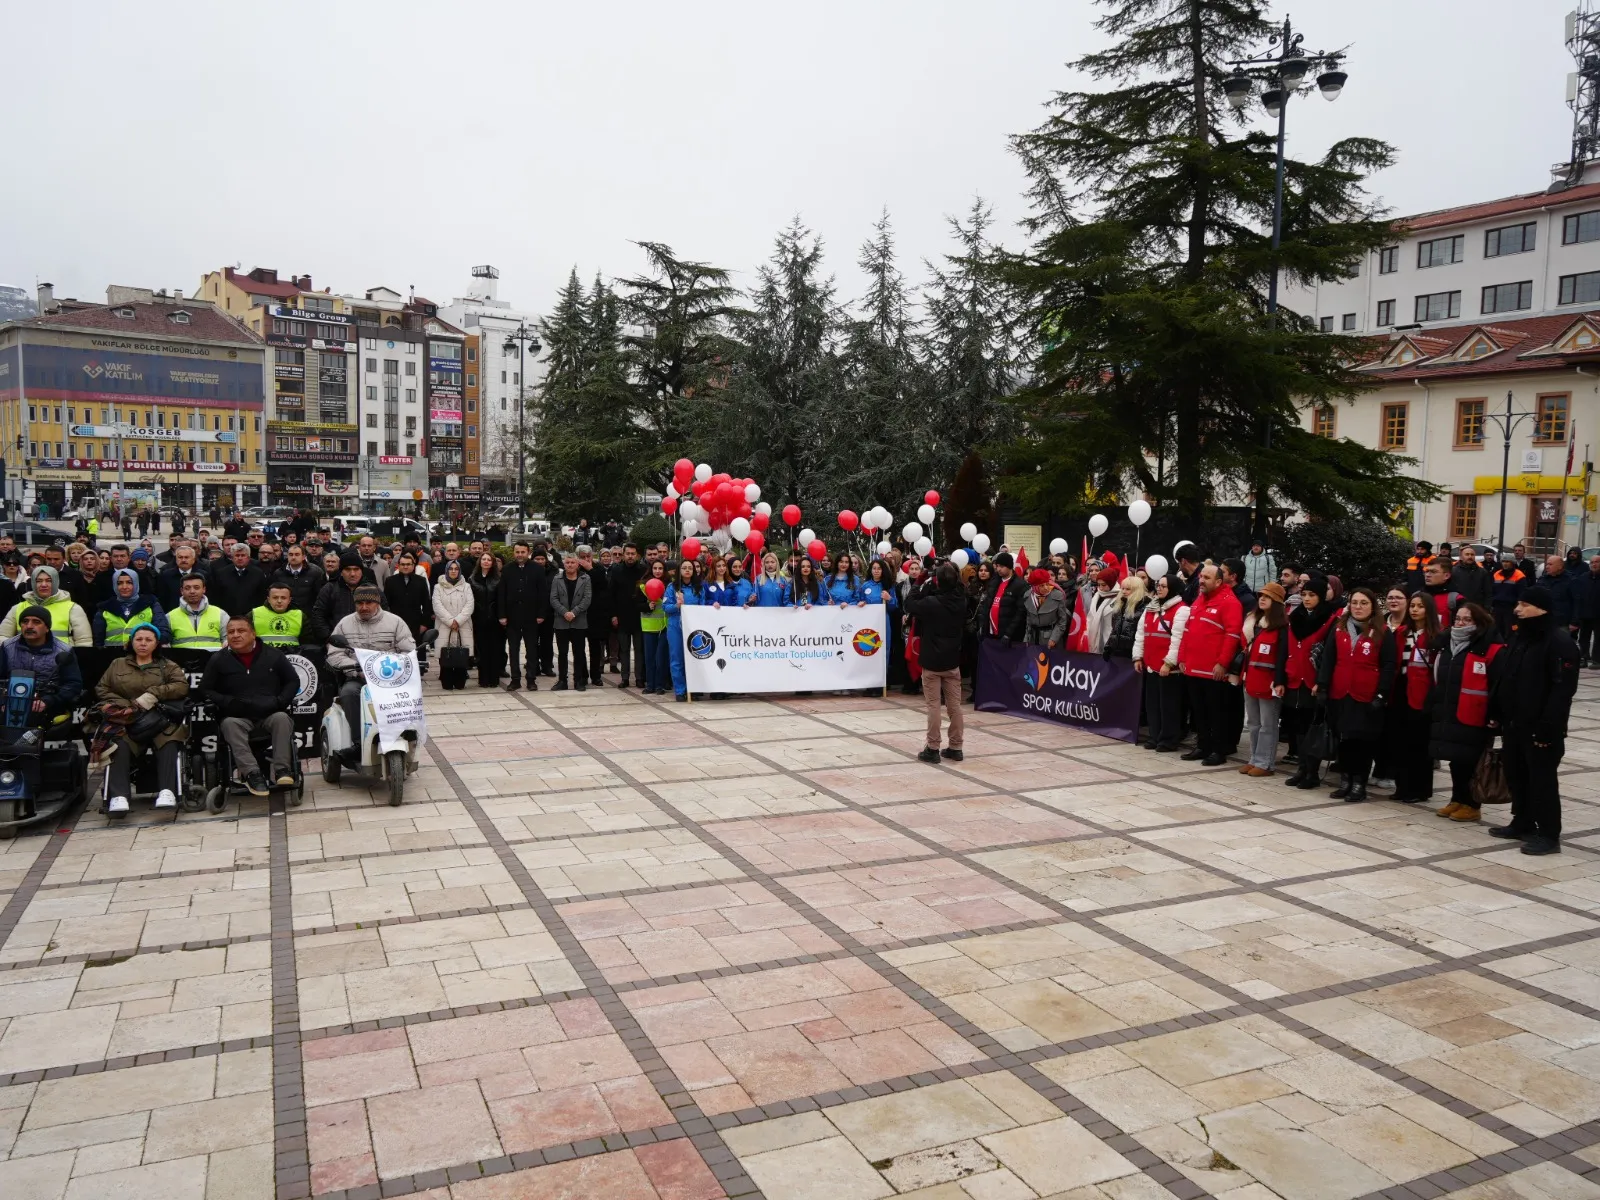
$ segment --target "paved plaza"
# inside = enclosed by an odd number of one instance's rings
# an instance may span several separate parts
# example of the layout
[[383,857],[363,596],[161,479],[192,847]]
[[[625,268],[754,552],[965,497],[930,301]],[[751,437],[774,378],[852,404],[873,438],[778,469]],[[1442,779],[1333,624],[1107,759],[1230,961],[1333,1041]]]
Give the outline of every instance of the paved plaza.
[[222,815],[138,816],[120,827],[91,812],[67,829],[0,844],[0,1193],[9,1200],[222,1200],[415,1196],[435,1200],[695,1200],[763,1195],[772,1200],[1106,1198],[1591,1200],[1600,1190],[1600,683],[1583,684],[1565,757],[1566,852],[1536,859],[1416,805],[1351,804],[1023,719],[970,715],[964,764],[920,765],[921,700],[827,696],[682,705],[608,687],[583,693],[428,692],[432,745],[398,810],[358,782],[309,788],[304,807],[284,812],[248,798]]

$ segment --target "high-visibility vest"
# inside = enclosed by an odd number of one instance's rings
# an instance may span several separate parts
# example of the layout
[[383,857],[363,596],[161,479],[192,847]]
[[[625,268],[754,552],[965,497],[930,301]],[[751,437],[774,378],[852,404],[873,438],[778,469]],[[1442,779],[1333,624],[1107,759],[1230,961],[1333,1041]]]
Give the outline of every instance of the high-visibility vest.
[[147,605],[142,609],[129,615],[126,619],[108,611],[102,614],[106,632],[105,645],[121,647],[127,645],[130,628],[143,622],[153,624],[153,610]]
[[274,646],[298,646],[304,618],[304,612],[292,608],[280,614],[263,605],[252,610],[251,618],[258,639]]
[[1243,681],[1246,693],[1254,698],[1263,699],[1271,697],[1277,663],[1277,647],[1280,639],[1286,636],[1286,628],[1281,627],[1273,629],[1262,629],[1257,632],[1251,643]]
[[1405,672],[1405,704],[1412,710],[1425,712],[1429,694],[1433,684],[1433,663],[1436,653],[1429,645],[1426,634],[1417,634],[1401,629],[1396,632],[1396,647]]
[[1186,606],[1181,603],[1165,609],[1160,607],[1162,602],[1158,601],[1146,608],[1142,616],[1144,625],[1143,662],[1147,670],[1158,671],[1163,664],[1170,649],[1173,628],[1177,614]]
[[1489,689],[1488,673],[1490,665],[1504,645],[1497,643],[1489,647],[1486,655],[1468,653],[1465,658],[1457,707],[1457,720],[1464,725],[1481,728],[1487,725]]
[[75,602],[68,593],[59,593],[46,601],[42,602],[27,600],[19,602],[13,607],[10,616],[14,628],[19,632],[22,611],[26,608],[38,603],[49,611],[51,619],[51,630],[70,644],[71,640],[71,612]]
[[1289,690],[1309,688],[1315,685],[1317,681],[1311,662],[1311,653],[1314,647],[1322,641],[1332,628],[1332,620],[1325,622],[1303,639],[1296,636],[1291,625],[1288,632],[1289,646],[1287,662],[1287,686]]
[[1380,681],[1380,636],[1364,635],[1353,642],[1345,625],[1345,614],[1341,613],[1334,618],[1338,624],[1335,634],[1336,657],[1330,693],[1334,700],[1348,697],[1362,703],[1369,702],[1376,697]]
[[[640,619],[641,632],[664,632],[667,626],[667,615],[658,603],[654,608],[640,614]],[[644,590],[644,580],[638,586],[642,594]]]
[[168,614],[173,636],[173,648],[214,650],[221,649],[223,642],[223,629],[220,609],[209,603],[199,616],[197,625],[191,618],[187,610],[181,605]]
[[97,518],[91,517],[86,524],[86,531],[90,536],[94,536],[98,534],[100,529],[100,524]]

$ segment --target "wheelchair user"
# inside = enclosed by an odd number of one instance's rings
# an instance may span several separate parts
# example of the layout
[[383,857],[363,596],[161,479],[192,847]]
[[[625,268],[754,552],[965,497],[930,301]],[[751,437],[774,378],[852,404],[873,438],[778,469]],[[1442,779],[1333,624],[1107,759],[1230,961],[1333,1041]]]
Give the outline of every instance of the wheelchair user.
[[294,785],[293,759],[296,752],[290,707],[299,689],[298,675],[282,650],[258,639],[250,616],[236,614],[228,619],[225,634],[228,645],[211,656],[200,684],[202,696],[215,706],[220,720],[220,732],[235,765],[235,770],[251,795],[266,796],[271,789],[250,747],[250,736],[263,731],[271,736],[270,776],[279,787]]
[[97,684],[96,695],[110,754],[107,812],[115,816],[129,812],[133,766],[148,747],[155,749],[158,789],[153,808],[167,810],[176,808],[180,758],[189,732],[177,707],[189,693],[187,674],[177,663],[161,654],[159,632],[154,624],[144,620],[127,631],[128,653],[113,660]]
[[43,605],[29,604],[16,614],[19,633],[0,644],[0,682],[8,681],[13,675],[32,674],[34,681],[33,699],[27,721],[28,727],[42,727],[66,722],[84,691],[82,676],[73,648],[51,630],[51,612]]
[[356,612],[340,619],[332,631],[346,642],[345,646],[329,643],[325,660],[329,668],[341,672],[344,678],[338,698],[348,720],[352,738],[359,740],[361,727],[360,714],[360,696],[364,680],[355,649],[403,654],[416,651],[416,643],[407,624],[399,617],[382,609],[380,589],[370,584],[362,584],[354,589]]

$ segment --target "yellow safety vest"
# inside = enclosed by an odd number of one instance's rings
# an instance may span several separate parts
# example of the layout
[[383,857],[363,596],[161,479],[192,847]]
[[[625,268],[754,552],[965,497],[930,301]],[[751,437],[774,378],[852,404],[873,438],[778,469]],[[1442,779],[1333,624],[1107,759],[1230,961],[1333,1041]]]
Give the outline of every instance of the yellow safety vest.
[[111,612],[106,612],[102,614],[106,632],[105,645],[119,647],[127,645],[130,628],[141,623],[153,623],[153,610],[147,605],[143,609],[135,612],[125,619]]
[[280,614],[263,605],[252,610],[251,618],[258,639],[274,646],[299,646],[300,634],[304,618],[304,612],[292,608]]
[[199,616],[198,625],[191,619],[188,612],[181,604],[168,615],[173,637],[173,647],[179,649],[219,650],[223,645],[223,629],[220,610],[214,605],[208,605]]
[[20,620],[22,611],[38,602],[50,612],[52,632],[61,636],[63,640],[71,644],[71,627],[70,616],[74,602],[68,593],[59,593],[48,601],[42,603],[34,600],[25,600],[17,603],[11,611],[10,620],[15,630],[20,633]]

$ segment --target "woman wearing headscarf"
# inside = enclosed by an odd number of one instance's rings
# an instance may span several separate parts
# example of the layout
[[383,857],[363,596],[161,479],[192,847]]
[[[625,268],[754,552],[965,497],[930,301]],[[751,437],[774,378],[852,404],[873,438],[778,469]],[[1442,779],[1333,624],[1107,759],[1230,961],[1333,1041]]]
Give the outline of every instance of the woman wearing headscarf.
[[443,571],[434,586],[432,597],[433,618],[441,636],[441,647],[460,646],[465,648],[470,656],[474,654],[476,644],[473,616],[476,606],[476,597],[471,583],[465,576],[460,559],[450,559],[444,565]]
[[61,589],[58,571],[51,567],[40,565],[30,572],[31,590],[24,594],[0,623],[0,640],[8,639],[18,634],[21,611],[30,605],[39,605],[50,613],[52,634],[75,647],[85,647],[94,645],[93,629],[89,617],[83,608]]
[[1155,596],[1142,612],[1132,654],[1134,669],[1143,675],[1143,704],[1148,730],[1145,748],[1165,752],[1176,751],[1182,736],[1182,677],[1177,671],[1177,657],[1190,609],[1183,599],[1183,581],[1176,573],[1170,573],[1156,581]]
[[129,812],[132,767],[147,749],[154,749],[159,790],[153,806],[157,809],[175,809],[179,784],[178,763],[188,734],[179,706],[189,692],[185,670],[159,652],[161,633],[152,623],[139,622],[128,631],[128,653],[113,660],[96,686],[96,703],[109,736],[108,814],[116,816]]
[[1059,647],[1065,638],[1071,615],[1064,595],[1047,569],[1035,568],[1028,575],[1029,590],[1024,598],[1025,622],[1024,640],[1026,644],[1047,646],[1050,650]]
[[140,594],[138,576],[130,568],[118,568],[113,571],[113,596],[103,604],[93,618],[93,632],[95,645],[121,648],[127,645],[131,628],[143,623],[156,627],[160,640],[170,644],[172,635],[169,622],[163,607],[153,594]]
[[1103,652],[1110,635],[1115,606],[1120,598],[1117,576],[1113,571],[1101,568],[1095,573],[1092,590],[1080,589],[1079,596],[1083,610],[1083,652],[1098,654]]

